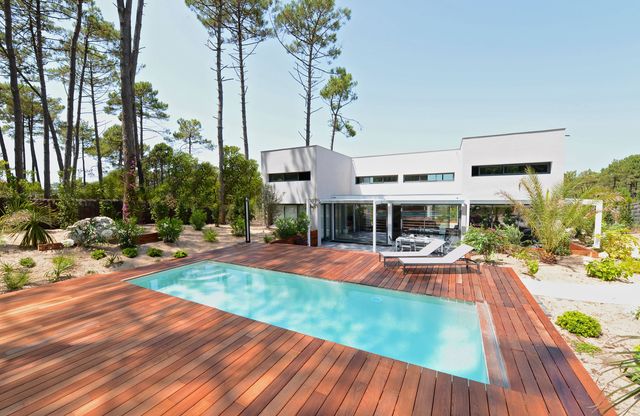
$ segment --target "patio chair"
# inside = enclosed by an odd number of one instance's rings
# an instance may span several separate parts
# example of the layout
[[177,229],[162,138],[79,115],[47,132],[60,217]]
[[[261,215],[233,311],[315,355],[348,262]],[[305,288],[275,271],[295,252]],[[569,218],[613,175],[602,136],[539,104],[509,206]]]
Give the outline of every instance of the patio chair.
[[379,259],[382,259],[384,267],[386,264],[386,258],[414,258],[427,257],[441,247],[446,241],[438,239],[434,239],[425,246],[425,247],[418,251],[413,252],[391,251],[387,251],[379,252]]
[[452,265],[461,260],[465,262],[467,270],[469,269],[469,263],[474,263],[477,267],[477,271],[480,272],[480,267],[478,263],[471,259],[466,258],[465,255],[471,252],[474,248],[468,245],[462,244],[461,245],[445,255],[441,257],[416,257],[400,256],[397,260],[401,263],[403,270],[403,274],[406,274],[408,266],[414,266],[416,267],[434,265]]

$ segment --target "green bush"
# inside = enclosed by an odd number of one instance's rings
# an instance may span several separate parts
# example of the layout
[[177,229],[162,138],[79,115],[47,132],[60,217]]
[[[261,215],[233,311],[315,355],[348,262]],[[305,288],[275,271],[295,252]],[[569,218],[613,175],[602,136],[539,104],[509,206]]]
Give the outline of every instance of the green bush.
[[502,235],[504,243],[513,246],[520,246],[524,235],[516,225],[502,225],[497,231]]
[[625,259],[620,262],[620,266],[631,275],[636,274],[640,274],[640,259],[636,259],[631,257]]
[[495,253],[501,250],[505,244],[505,239],[501,232],[494,229],[487,228],[469,227],[463,238],[463,242],[473,247],[475,251],[482,255],[486,261],[491,261]]
[[25,270],[16,270],[12,265],[6,264],[2,264],[2,278],[7,290],[11,291],[18,290],[22,289],[29,281],[29,272]]
[[150,257],[162,257],[164,251],[158,248],[156,248],[152,247],[147,250],[147,255]]
[[576,352],[581,353],[585,353],[591,355],[602,352],[601,348],[595,345],[586,342],[580,341],[574,341],[573,346]]
[[275,236],[272,234],[265,234],[263,237],[264,242],[267,244],[268,244],[275,240]]
[[36,262],[30,257],[24,257],[19,260],[19,264],[23,267],[28,268],[32,268],[36,266]]
[[236,217],[231,223],[232,233],[233,235],[238,237],[245,236],[245,222],[243,218],[241,217]]
[[181,220],[177,218],[165,218],[157,222],[156,226],[159,236],[164,242],[169,243],[173,243],[178,240],[183,229],[183,225]]
[[104,263],[104,267],[108,268],[122,264],[123,262],[122,258],[117,254],[110,254],[112,255],[108,255]]
[[126,221],[120,220],[116,220],[116,236],[118,244],[122,248],[136,247],[138,238],[139,238],[143,231],[143,228],[137,224],[137,219],[133,217]]
[[176,258],[183,258],[188,256],[187,252],[183,250],[178,250],[174,253],[173,257]]
[[554,249],[552,253],[557,256],[569,256],[571,253],[570,249],[571,237],[570,235],[565,233],[561,239],[560,240],[557,247]]
[[69,271],[75,266],[75,261],[73,258],[61,255],[53,258],[52,260],[53,268],[48,274],[50,281],[55,282],[70,277]]
[[104,249],[96,249],[91,252],[91,257],[96,260],[99,260],[105,258],[107,255]]
[[308,232],[310,224],[310,220],[306,213],[302,212],[298,216],[296,220],[296,226],[298,235],[306,235]]
[[602,250],[608,254],[610,258],[624,260],[630,258],[634,248],[639,244],[637,239],[633,236],[628,228],[617,225],[609,227],[605,230],[602,236],[601,243]]
[[573,310],[565,312],[557,318],[556,323],[557,325],[573,334],[584,337],[599,337],[602,333],[601,324],[594,318],[581,312]]
[[218,241],[218,232],[212,229],[205,229],[203,232],[203,237],[205,241],[213,243]]
[[203,229],[203,228],[206,224],[206,220],[207,216],[205,212],[202,210],[198,209],[194,209],[191,214],[190,219],[190,223],[196,231],[199,231]]
[[604,258],[604,259],[592,261],[585,266],[588,276],[598,278],[604,281],[611,281],[622,278],[628,278],[630,274],[622,265],[611,258]]
[[77,199],[71,186],[60,186],[58,193],[57,208],[57,219],[60,226],[64,228],[73,224],[78,220],[78,210],[79,204]]
[[539,261],[536,259],[531,259],[526,261],[527,270],[529,275],[534,276],[536,275],[539,270]]
[[135,247],[127,247],[122,250],[122,254],[126,257],[131,258],[137,257],[138,255],[138,249]]
[[276,228],[275,233],[277,237],[281,239],[285,239],[294,236],[298,234],[297,223],[293,218],[278,218],[275,222],[275,226]]

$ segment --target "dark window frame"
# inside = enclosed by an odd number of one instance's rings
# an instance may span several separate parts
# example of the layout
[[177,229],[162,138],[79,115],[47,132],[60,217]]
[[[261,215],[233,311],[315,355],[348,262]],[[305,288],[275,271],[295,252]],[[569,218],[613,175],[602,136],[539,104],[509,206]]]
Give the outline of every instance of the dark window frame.
[[[526,175],[527,167],[532,167],[535,171],[536,174],[551,174],[552,162],[547,162],[516,163],[506,164],[480,165],[471,166],[471,176],[474,177],[497,176],[519,176]],[[494,173],[489,173],[492,169]]]
[[[411,183],[418,182],[451,182],[455,181],[455,172],[440,172],[436,173],[431,173],[409,174],[403,174],[403,182]],[[445,175],[451,175],[451,179],[445,179]],[[429,179],[435,175],[436,179]],[[412,179],[415,177],[417,179]]]
[[268,182],[271,183],[284,182],[288,182],[311,181],[311,171],[300,171],[298,172],[292,172],[270,173],[268,175]]
[[[355,184],[358,185],[383,184],[386,183],[398,183],[399,175],[371,175],[367,176],[355,176]],[[383,180],[388,177],[391,180]],[[368,181],[369,177],[372,181]],[[377,181],[376,179],[381,179]]]

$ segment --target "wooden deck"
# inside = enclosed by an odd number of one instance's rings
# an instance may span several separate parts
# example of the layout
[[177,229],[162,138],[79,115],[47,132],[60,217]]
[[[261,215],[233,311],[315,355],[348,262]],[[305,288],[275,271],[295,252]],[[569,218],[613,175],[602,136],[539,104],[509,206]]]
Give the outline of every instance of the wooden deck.
[[[602,393],[543,312],[510,269],[483,266],[480,275],[460,267],[434,267],[404,276],[398,269],[383,269],[375,254],[295,246],[255,244],[224,249],[184,259],[108,275],[83,277],[43,287],[0,296],[0,415],[78,414],[111,415],[133,414],[248,415],[262,414],[377,415],[407,414],[462,415],[597,415],[605,405]],[[486,303],[490,309],[510,388],[479,383],[371,354],[258,322],[128,284],[123,279],[203,259],[210,259],[449,298]]]

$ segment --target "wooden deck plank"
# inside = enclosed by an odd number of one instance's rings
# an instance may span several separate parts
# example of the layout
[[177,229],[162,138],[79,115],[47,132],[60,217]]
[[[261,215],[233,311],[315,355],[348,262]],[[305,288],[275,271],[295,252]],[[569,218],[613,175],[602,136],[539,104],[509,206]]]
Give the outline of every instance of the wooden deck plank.
[[[360,414],[448,414],[475,415],[600,414],[595,404],[603,395],[531,295],[511,270],[482,265],[479,274],[460,265],[415,268],[405,275],[399,267],[384,267],[375,254],[295,246],[251,244],[222,249],[135,269],[98,276],[89,276],[0,296],[0,365],[4,371],[0,383],[0,414],[187,414]],[[128,284],[124,279],[204,260],[213,260],[415,293],[467,301],[486,302],[490,311],[510,387],[483,384],[371,354],[254,321]]]

